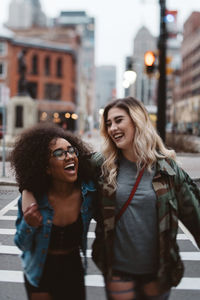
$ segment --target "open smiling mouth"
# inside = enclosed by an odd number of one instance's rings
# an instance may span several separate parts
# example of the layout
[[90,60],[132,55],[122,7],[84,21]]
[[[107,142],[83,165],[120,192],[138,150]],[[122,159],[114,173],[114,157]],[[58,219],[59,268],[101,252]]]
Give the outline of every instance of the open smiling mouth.
[[120,140],[123,136],[123,134],[121,133],[119,134],[117,134],[113,135],[114,142],[115,141],[116,141]]
[[75,164],[73,163],[71,163],[67,165],[64,169],[64,170],[69,171],[75,171]]

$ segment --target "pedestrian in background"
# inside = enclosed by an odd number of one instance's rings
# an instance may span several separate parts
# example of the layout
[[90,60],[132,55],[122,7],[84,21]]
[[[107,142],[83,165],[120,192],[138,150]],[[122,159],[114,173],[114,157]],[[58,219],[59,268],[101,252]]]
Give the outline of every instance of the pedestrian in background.
[[87,159],[91,151],[82,141],[73,135],[56,126],[48,124],[40,124],[23,132],[17,140],[11,155],[11,164],[15,171],[17,182],[21,191],[26,190],[31,192],[35,199],[29,198],[32,202],[25,200],[20,197],[18,201],[18,215],[16,223],[16,233],[14,239],[16,244],[22,251],[22,260],[24,272],[25,285],[29,299],[34,300],[56,300],[64,299],[85,300],[84,273],[79,250],[82,249],[84,255],[86,255],[86,240],[90,219],[94,217],[96,206],[96,189],[91,179],[92,176]]
[[102,222],[98,222],[96,230],[96,239],[93,245],[93,258],[105,277],[106,290],[108,299],[117,300],[139,299],[144,300],[165,300],[169,298],[171,287],[178,285],[183,275],[183,264],[181,260],[176,240],[179,218],[193,235],[199,247],[200,245],[200,192],[196,185],[186,173],[177,165],[175,152],[166,148],[150,121],[148,114],[142,103],[131,97],[115,100],[106,106],[102,118],[101,133],[105,141],[105,147],[103,151],[104,161],[101,156],[97,155],[95,164],[101,168],[102,176],[98,178],[101,194],[101,208]]

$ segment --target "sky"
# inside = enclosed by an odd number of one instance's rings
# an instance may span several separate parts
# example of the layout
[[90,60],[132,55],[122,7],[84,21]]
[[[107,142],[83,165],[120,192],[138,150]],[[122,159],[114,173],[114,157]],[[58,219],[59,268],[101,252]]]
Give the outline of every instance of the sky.
[[[61,10],[85,10],[89,16],[95,17],[96,25],[95,52],[95,61],[97,66],[102,65],[116,65],[117,69],[117,87],[118,95],[122,97],[122,80],[124,68],[125,57],[133,54],[133,40],[138,30],[144,25],[150,30],[153,35],[159,35],[159,19],[160,11],[159,0],[55,0],[40,0],[42,8],[46,15],[50,17],[54,17],[58,16]],[[182,26],[193,10],[200,11],[200,0],[166,0],[166,8],[169,10],[178,10],[178,24],[181,29]],[[0,0],[0,23],[6,22],[8,15],[8,8],[11,0]]]

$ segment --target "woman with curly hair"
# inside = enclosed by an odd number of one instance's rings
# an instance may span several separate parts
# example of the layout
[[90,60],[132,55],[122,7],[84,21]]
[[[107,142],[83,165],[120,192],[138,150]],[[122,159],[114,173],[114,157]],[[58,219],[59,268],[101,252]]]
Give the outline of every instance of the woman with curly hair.
[[84,272],[79,251],[81,246],[81,248],[85,257],[86,252],[86,241],[89,224],[92,217],[94,217],[96,206],[96,190],[92,180],[92,175],[88,160],[91,153],[90,149],[78,138],[56,126],[48,124],[39,124],[23,132],[16,141],[14,148],[11,154],[11,164],[15,171],[16,179],[21,192],[25,189],[33,194],[36,200],[31,203],[25,200],[20,197],[18,201],[18,215],[16,223],[16,233],[14,239],[15,243],[22,251],[22,260],[24,271],[25,286],[30,300],[70,299],[79,300],[85,299],[84,276]]
[[93,259],[104,275],[108,300],[128,300],[132,299],[143,300],[165,300],[169,298],[171,286],[176,286],[180,281],[183,275],[183,264],[180,258],[176,238],[178,227],[178,217],[190,231],[200,248],[200,191],[191,179],[175,162],[175,152],[166,148],[150,121],[148,114],[143,104],[132,97],[112,101],[106,106],[102,117],[101,132],[105,142],[103,151],[104,159],[103,163],[96,161],[102,169],[102,175],[99,179],[99,184],[101,188],[101,212],[103,221],[97,223],[96,232],[96,239],[93,245]]

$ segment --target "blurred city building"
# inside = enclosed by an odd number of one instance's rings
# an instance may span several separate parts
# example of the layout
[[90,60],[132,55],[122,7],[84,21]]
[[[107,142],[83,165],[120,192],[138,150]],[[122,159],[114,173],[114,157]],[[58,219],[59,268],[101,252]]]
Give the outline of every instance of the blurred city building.
[[101,114],[101,109],[104,108],[107,103],[116,97],[116,66],[108,65],[102,65],[104,66],[100,66],[96,67],[96,106],[95,104],[96,110],[96,115],[95,122],[97,122],[98,124],[99,118],[99,114]]
[[76,99],[75,95],[76,85],[76,62],[74,49],[67,45],[47,42],[38,38],[36,39],[25,37],[14,36],[9,30],[4,30],[2,33],[0,30],[0,82],[1,90],[5,90],[4,87],[9,88],[9,93],[11,98],[18,94],[19,70],[19,55],[22,50],[28,50],[25,59],[26,69],[26,79],[28,83],[27,89],[30,96],[37,101],[38,111],[38,120],[44,121],[47,120],[51,120],[71,130],[75,130],[75,123],[77,118],[76,111]]
[[177,22],[178,16],[178,11],[174,10],[171,11],[167,10],[166,13],[167,41],[166,74],[167,85],[166,104],[167,109],[166,114],[166,118],[167,124],[171,123],[171,119],[174,117],[171,110],[175,102],[181,97],[180,90],[180,85],[181,63],[181,54],[182,32],[178,28]]
[[174,97],[174,102],[172,108],[171,119],[176,131],[181,132],[193,134],[200,135],[200,12],[193,12],[188,18],[184,24],[183,39],[181,47],[181,56],[182,60],[181,69],[179,73],[178,90],[177,94],[177,88]]
[[41,27],[46,26],[47,22],[47,19],[44,13],[41,8],[41,5],[39,0],[13,0],[10,2],[9,9],[9,16],[7,24],[8,27],[13,28],[29,28],[33,26],[37,26]]
[[[45,75],[48,79],[50,84],[46,89],[46,93],[39,87],[42,83],[38,82],[39,85],[36,89],[36,84],[29,75],[28,78],[31,96],[38,99],[44,99],[45,94],[45,102],[50,101],[52,106],[53,101],[61,108],[63,103],[58,102],[64,100],[72,103],[76,114],[76,129],[83,132],[93,126],[94,107],[95,95],[95,72],[94,59],[95,51],[94,47],[95,31],[95,20],[83,11],[62,11],[59,16],[53,19],[48,19],[48,27],[47,24],[47,18],[42,11],[39,0],[12,0],[10,6],[9,15],[9,19],[6,25],[14,34],[15,45],[21,43],[21,46],[27,47],[31,50],[27,57],[28,61],[33,49],[37,48],[35,59],[39,65],[40,68],[45,55],[51,58],[45,57],[44,66],[55,65],[56,53],[60,51],[72,50],[73,54],[73,69],[61,60],[56,63],[62,68],[63,76],[59,79],[67,82],[66,87],[59,88],[59,83],[53,83],[54,79],[59,80],[49,75]],[[67,96],[69,77],[73,80],[70,86],[70,91]],[[17,91],[12,88],[11,95]],[[55,113],[60,110],[55,108]],[[44,54],[45,50],[49,53]],[[58,100],[59,96],[62,99]],[[39,50],[41,44],[41,49]]]
[[155,104],[156,100],[156,80],[154,76],[150,77],[145,73],[144,62],[144,56],[145,52],[150,51],[156,51],[157,47],[157,38],[153,36],[147,28],[144,26],[139,29],[134,39],[133,53],[132,57],[126,58],[126,69],[130,62],[131,59],[132,63],[132,68],[136,73],[137,77],[135,83],[131,85],[125,90],[125,94],[133,96],[142,101],[146,105],[151,105]]
[[77,32],[80,37],[80,46],[77,51],[77,58],[78,56],[77,65],[77,98],[79,121],[79,130],[82,132],[92,129],[93,125],[95,96],[95,19],[87,15],[85,11],[62,11],[59,16],[55,21],[56,26],[64,28],[74,28]]

